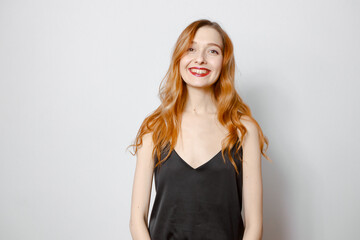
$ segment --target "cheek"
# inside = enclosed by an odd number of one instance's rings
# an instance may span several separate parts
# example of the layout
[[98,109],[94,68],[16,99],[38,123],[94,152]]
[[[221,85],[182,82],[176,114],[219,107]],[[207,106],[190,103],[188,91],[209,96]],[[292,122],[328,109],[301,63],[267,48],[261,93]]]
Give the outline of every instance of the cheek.
[[186,68],[186,67],[189,63],[189,59],[187,57],[183,57],[180,61],[180,67],[181,69]]
[[181,59],[179,63],[179,67],[180,75],[183,77],[184,74],[186,74],[188,64],[188,60],[187,62],[186,59],[182,58],[184,59]]
[[222,58],[214,62],[214,65],[217,70],[218,68],[218,71],[220,71],[222,67]]

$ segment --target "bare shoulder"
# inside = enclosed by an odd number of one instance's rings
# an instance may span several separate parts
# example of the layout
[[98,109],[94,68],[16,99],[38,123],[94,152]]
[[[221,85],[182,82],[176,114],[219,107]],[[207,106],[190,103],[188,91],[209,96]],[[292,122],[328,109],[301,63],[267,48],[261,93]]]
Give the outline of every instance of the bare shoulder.
[[154,147],[154,146],[152,138],[152,133],[147,133],[143,135],[142,140],[142,144],[143,145],[139,146],[137,155],[138,161],[148,161],[152,162],[153,160],[151,156],[152,151]]
[[148,133],[147,133],[142,136],[142,144],[141,148],[142,147],[144,146],[145,148],[150,147],[154,146],[153,145],[152,134],[152,132]]
[[[240,118],[240,122],[243,124],[247,131],[246,138],[251,137],[257,137],[258,135],[258,129],[255,122],[248,116],[246,115],[242,115]],[[237,129],[239,137],[241,137],[241,133],[239,129]]]

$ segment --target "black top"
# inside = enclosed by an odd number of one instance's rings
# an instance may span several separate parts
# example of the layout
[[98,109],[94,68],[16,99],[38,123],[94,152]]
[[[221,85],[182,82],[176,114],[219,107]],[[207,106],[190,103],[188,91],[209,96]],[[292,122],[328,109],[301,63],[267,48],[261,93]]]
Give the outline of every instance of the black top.
[[[241,240],[244,232],[244,227],[241,214],[242,206],[242,166],[233,146],[231,153],[239,172],[238,176],[235,170],[229,159],[228,153],[224,152],[226,163],[224,163],[220,150],[214,157],[195,169],[188,164],[173,150],[168,159],[155,169],[155,184],[156,194],[149,222],[149,232],[152,240]],[[242,158],[242,146],[239,151]],[[158,158],[155,155],[155,164]],[[162,152],[163,157],[167,156]]]

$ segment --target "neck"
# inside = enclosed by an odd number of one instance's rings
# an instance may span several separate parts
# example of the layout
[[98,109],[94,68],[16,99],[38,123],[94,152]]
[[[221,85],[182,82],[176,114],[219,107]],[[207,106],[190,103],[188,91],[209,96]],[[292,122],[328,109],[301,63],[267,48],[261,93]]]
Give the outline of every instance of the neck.
[[193,88],[188,87],[187,90],[188,90],[187,99],[185,103],[184,112],[186,112],[196,114],[215,114],[217,111],[217,107],[212,97],[212,88]]

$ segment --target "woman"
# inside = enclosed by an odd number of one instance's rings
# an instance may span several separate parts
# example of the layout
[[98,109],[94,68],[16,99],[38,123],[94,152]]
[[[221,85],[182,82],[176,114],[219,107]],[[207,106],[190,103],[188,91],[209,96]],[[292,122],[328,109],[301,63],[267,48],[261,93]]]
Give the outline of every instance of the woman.
[[[249,240],[262,239],[262,195],[261,154],[271,161],[263,151],[264,143],[269,144],[257,122],[252,116],[250,110],[237,93],[234,84],[235,65],[232,42],[224,30],[215,22],[202,19],[190,24],[180,35],[176,43],[168,72],[163,80],[165,84],[160,89],[161,104],[153,113],[144,120],[139,130],[134,144],[137,160],[134,178],[131,206],[130,229],[133,239],[138,240],[151,239],[156,240],[179,239]],[[153,175],[155,174],[156,195],[148,227],[147,223]],[[244,224],[241,215],[242,206],[244,206]]]

